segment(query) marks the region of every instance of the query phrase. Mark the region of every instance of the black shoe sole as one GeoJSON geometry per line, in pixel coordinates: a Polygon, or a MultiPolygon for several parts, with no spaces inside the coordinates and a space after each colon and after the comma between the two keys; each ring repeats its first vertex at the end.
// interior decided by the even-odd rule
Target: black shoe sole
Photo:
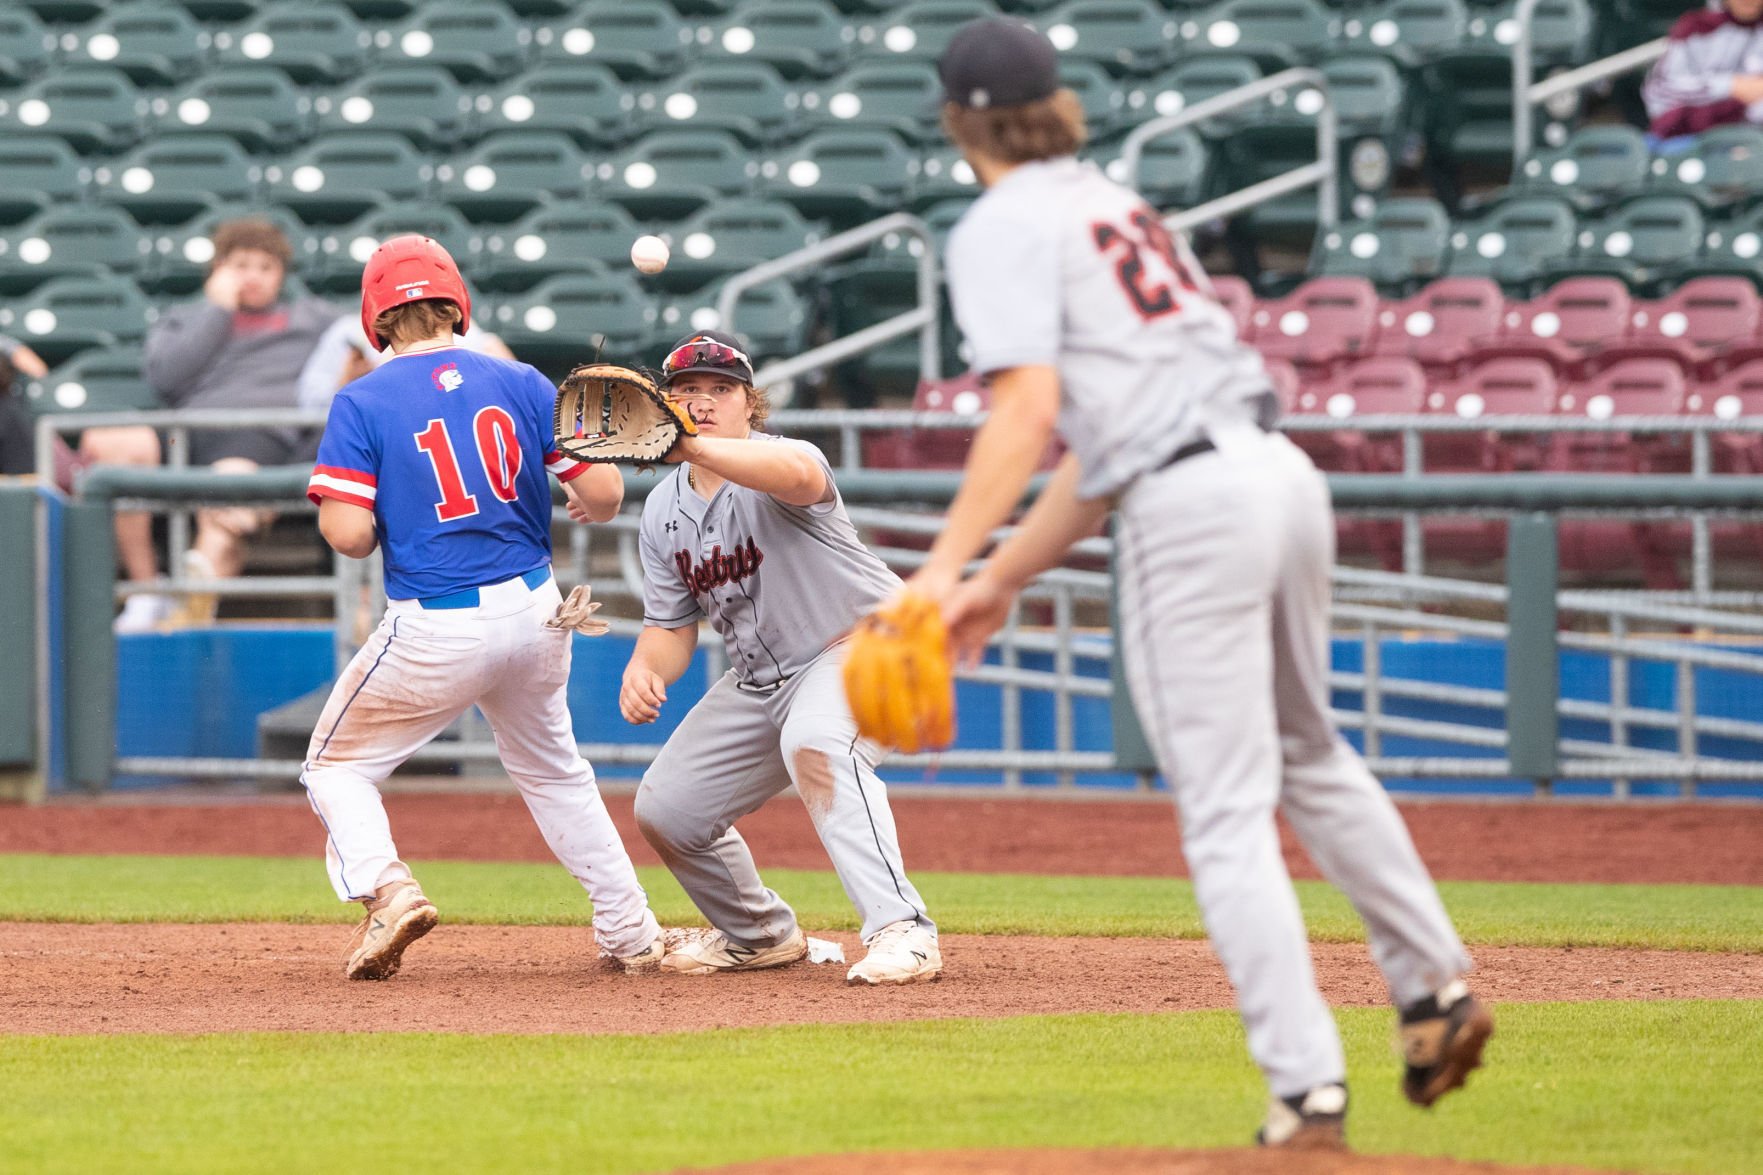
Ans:
{"type": "Polygon", "coordinates": [[[1494,1033],[1494,1020],[1487,1008],[1476,1004],[1448,1043],[1445,1055],[1438,1063],[1421,1072],[1419,1077],[1413,1070],[1404,1077],[1403,1092],[1410,1102],[1423,1108],[1429,1108],[1446,1094],[1465,1085],[1469,1074],[1481,1066],[1484,1047],[1494,1033]]]}

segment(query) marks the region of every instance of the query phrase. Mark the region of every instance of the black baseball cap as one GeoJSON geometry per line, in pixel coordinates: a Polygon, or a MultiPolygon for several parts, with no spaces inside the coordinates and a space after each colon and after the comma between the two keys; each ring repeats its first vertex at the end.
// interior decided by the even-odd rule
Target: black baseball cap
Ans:
{"type": "Polygon", "coordinates": [[[1056,51],[1049,40],[1029,24],[1005,17],[983,17],[966,24],[953,35],[937,65],[946,101],[966,108],[977,109],[1017,106],[1047,98],[1060,87],[1056,51]]]}
{"type": "Polygon", "coordinates": [[[754,382],[754,371],[751,359],[735,336],[726,332],[703,330],[683,336],[670,350],[663,364],[664,381],[669,381],[678,376],[694,372],[708,372],[732,376],[750,385],[754,382]]]}

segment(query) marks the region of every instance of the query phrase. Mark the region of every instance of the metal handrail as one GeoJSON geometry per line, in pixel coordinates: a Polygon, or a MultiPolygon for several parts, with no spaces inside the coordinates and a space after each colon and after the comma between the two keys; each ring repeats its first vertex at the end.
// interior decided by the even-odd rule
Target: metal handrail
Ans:
{"type": "Polygon", "coordinates": [[[1512,46],[1514,170],[1520,166],[1533,147],[1534,127],[1534,107],[1560,94],[1577,91],[1593,83],[1647,66],[1664,55],[1669,38],[1658,38],[1539,82],[1531,82],[1534,69],[1533,16],[1542,0],[1519,0],[1514,16],[1519,35],[1512,46]]]}
{"type": "Polygon", "coordinates": [[[926,380],[940,377],[939,302],[940,272],[934,235],[920,218],[906,213],[894,213],[738,273],[722,287],[717,304],[719,328],[736,331],[736,309],[741,293],[767,282],[845,256],[891,233],[902,233],[923,243],[917,257],[917,307],[788,359],[766,365],[755,373],[756,383],[780,385],[805,372],[838,362],[917,330],[920,336],[920,370],[926,380]]]}
{"type": "Polygon", "coordinates": [[[1121,158],[1122,182],[1136,190],[1145,143],[1172,131],[1262,100],[1300,85],[1313,87],[1324,101],[1317,117],[1317,161],[1165,217],[1165,224],[1173,231],[1183,231],[1210,220],[1235,213],[1293,191],[1315,185],[1318,191],[1318,226],[1332,229],[1338,221],[1339,117],[1325,76],[1315,68],[1292,68],[1204,100],[1176,113],[1150,120],[1133,129],[1123,144],[1121,158]]]}

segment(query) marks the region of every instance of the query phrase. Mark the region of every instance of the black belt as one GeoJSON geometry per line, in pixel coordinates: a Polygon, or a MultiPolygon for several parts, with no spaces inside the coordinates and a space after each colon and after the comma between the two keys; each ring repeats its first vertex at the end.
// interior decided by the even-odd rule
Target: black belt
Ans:
{"type": "Polygon", "coordinates": [[[1164,469],[1191,458],[1216,450],[1216,446],[1211,439],[1203,437],[1178,448],[1156,468],[1164,469]]]}

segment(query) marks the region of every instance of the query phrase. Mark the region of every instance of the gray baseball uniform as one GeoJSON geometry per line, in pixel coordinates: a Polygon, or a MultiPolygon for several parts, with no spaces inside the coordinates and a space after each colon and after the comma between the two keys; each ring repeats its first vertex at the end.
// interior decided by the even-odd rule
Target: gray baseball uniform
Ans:
{"type": "Polygon", "coordinates": [[[762,880],[734,822],[794,782],[845,890],[861,917],[865,939],[893,921],[913,920],[935,933],[922,901],[906,875],[883,783],[874,771],[883,751],[856,734],[842,685],[843,638],[857,620],[898,589],[900,581],[857,537],[823,454],[806,442],[754,433],[750,443],[791,445],[813,455],[826,473],[828,490],[822,503],[800,508],[734,483],[724,483],[708,502],[689,485],[682,467],[651,491],[643,510],[639,540],[645,575],[645,624],[673,630],[707,618],[725,642],[731,667],[686,717],[646,772],[635,803],[640,827],[705,917],[738,946],[765,947],[786,939],[795,929],[795,913],[762,880]]]}
{"type": "Polygon", "coordinates": [[[1252,1052],[1279,1098],[1345,1079],[1337,1028],[1315,984],[1304,925],[1281,854],[1273,814],[1282,809],[1324,875],[1344,890],[1368,925],[1372,951],[1398,1005],[1424,998],[1469,969],[1469,961],[1390,797],[1335,728],[1329,710],[1329,608],[1334,529],[1327,485],[1302,452],[1267,426],[1269,387],[1260,357],[1241,342],[1184,244],[1168,234],[1155,211],[1089,164],[1069,158],[1027,164],[1008,173],[976,202],[949,237],[948,270],[954,308],[979,371],[1042,365],[1057,367],[1062,385],[1060,432],[1082,465],[1081,495],[1115,497],[1121,602],[1120,634],[1131,692],[1179,806],[1185,851],[1208,933],[1236,988],[1252,1052]]]}

